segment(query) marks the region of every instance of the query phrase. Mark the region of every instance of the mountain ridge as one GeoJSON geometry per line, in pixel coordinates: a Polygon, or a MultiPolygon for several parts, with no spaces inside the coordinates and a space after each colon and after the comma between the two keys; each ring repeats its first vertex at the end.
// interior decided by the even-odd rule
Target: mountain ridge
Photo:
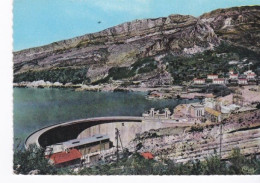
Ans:
{"type": "MultiPolygon", "coordinates": [[[[207,50],[213,50],[220,45],[223,41],[231,45],[240,46],[253,51],[259,54],[260,41],[260,34],[259,30],[260,26],[260,6],[244,6],[225,9],[219,9],[202,15],[197,18],[189,15],[170,15],[167,17],[137,20],[123,23],[113,27],[108,28],[102,31],[52,43],[44,46],[22,50],[14,53],[14,74],[15,78],[20,75],[32,72],[40,72],[43,70],[53,70],[61,68],[79,68],[86,67],[85,75],[83,80],[90,84],[106,78],[110,73],[111,68],[124,67],[130,68],[137,62],[143,59],[150,58],[154,61],[156,56],[161,55],[186,56],[192,56],[196,54],[205,52],[207,50]]],[[[151,68],[155,68],[150,62],[140,66],[131,76],[138,75],[138,70],[145,67],[150,64],[151,68]]],[[[26,76],[14,81],[24,81],[29,78],[26,76]]],[[[160,60],[154,63],[159,70],[160,60]]],[[[167,76],[167,66],[164,72],[167,76]]],[[[152,73],[149,77],[156,77],[152,73]]],[[[37,77],[36,79],[42,79],[37,77]]],[[[57,77],[58,81],[60,77],[57,77]]]]}

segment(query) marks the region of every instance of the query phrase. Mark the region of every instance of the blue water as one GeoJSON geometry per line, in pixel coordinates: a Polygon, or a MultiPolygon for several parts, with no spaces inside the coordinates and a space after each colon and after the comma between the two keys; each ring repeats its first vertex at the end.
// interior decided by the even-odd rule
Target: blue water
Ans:
{"type": "MultiPolygon", "coordinates": [[[[91,92],[87,91],[81,92],[77,92],[71,89],[50,89],[18,88],[14,88],[14,130],[14,140],[19,139],[22,143],[28,135],[36,130],[45,126],[77,119],[92,117],[107,116],[140,116],[143,112],[148,110],[152,107],[159,108],[163,108],[167,107],[173,109],[177,104],[193,101],[171,99],[155,100],[150,100],[146,99],[146,93],[140,92],[91,92]]],[[[18,142],[15,140],[15,144],[18,142]]]]}

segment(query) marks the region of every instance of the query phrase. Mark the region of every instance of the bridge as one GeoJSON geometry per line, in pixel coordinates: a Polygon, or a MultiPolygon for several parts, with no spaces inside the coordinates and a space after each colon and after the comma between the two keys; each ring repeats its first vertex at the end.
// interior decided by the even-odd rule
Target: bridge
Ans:
{"type": "Polygon", "coordinates": [[[100,117],[83,119],[75,120],[63,123],[53,125],[42,128],[36,131],[29,135],[25,141],[25,148],[28,149],[28,148],[31,144],[35,144],[39,147],[43,147],[44,148],[47,146],[58,143],[74,139],[76,139],[79,134],[86,129],[93,126],[101,124],[119,122],[142,122],[143,118],[143,117],[121,116],[112,116],[110,117],[100,117]]]}

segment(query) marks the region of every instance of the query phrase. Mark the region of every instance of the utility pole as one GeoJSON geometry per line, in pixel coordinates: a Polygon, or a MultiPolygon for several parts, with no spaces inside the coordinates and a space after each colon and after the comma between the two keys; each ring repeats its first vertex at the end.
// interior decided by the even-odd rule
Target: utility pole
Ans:
{"type": "Polygon", "coordinates": [[[117,162],[118,164],[119,154],[119,150],[118,141],[119,135],[119,131],[116,127],[115,129],[115,133],[116,143],[116,147],[117,151],[116,149],[117,162]]]}
{"type": "Polygon", "coordinates": [[[123,146],[122,141],[120,136],[120,132],[116,127],[115,129],[115,133],[116,143],[116,147],[117,151],[116,149],[117,162],[118,164],[119,156],[119,142],[120,140],[121,147],[123,151],[123,146]]]}

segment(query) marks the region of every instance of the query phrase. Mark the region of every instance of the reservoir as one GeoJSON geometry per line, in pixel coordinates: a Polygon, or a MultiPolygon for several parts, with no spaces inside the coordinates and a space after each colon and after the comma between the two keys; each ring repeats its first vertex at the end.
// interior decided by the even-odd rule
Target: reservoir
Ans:
{"type": "Polygon", "coordinates": [[[22,144],[27,136],[40,128],[59,123],[79,119],[92,117],[113,116],[141,116],[143,112],[148,110],[153,107],[157,109],[169,108],[171,110],[180,103],[191,103],[199,100],[181,100],[173,99],[147,100],[145,92],[91,92],[89,91],[77,92],[72,89],[66,89],[46,88],[42,89],[36,88],[14,88],[13,93],[13,116],[14,144],[17,144],[20,140],[22,144]]]}

